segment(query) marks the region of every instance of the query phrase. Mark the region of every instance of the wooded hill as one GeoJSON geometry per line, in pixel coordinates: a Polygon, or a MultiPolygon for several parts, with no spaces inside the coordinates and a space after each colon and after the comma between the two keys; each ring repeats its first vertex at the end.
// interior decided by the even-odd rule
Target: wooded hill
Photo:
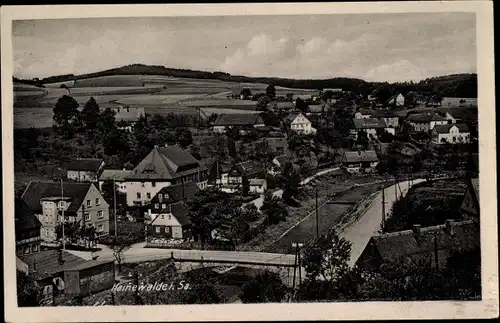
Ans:
{"type": "MultiPolygon", "coordinates": [[[[327,79],[296,79],[269,77],[250,77],[237,75],[221,72],[211,72],[195,70],[167,68],[167,67],[155,65],[133,64],[125,66],[106,70],[98,72],[79,75],[68,74],[43,78],[39,82],[43,84],[114,75],[159,75],[175,77],[202,79],[212,79],[230,82],[241,83],[262,83],[291,88],[315,89],[332,88],[341,88],[347,91],[352,91],[366,96],[373,91],[382,88],[388,88],[390,92],[394,93],[399,92],[405,94],[410,91],[424,92],[431,93],[441,96],[460,97],[468,98],[477,97],[477,74],[459,74],[429,78],[416,83],[411,82],[395,83],[368,82],[361,79],[355,78],[338,77],[327,79]]],[[[15,79],[18,81],[23,82],[23,80],[15,79]]],[[[24,82],[30,82],[25,79],[24,82]]]]}

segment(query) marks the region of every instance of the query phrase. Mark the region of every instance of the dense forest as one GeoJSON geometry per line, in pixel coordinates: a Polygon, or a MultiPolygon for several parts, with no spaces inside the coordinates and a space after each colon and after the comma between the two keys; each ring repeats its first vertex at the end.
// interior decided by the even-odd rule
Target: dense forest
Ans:
{"type": "MultiPolygon", "coordinates": [[[[154,65],[133,64],[121,67],[93,73],[78,75],[69,74],[49,77],[38,80],[41,84],[70,81],[71,80],[90,78],[115,75],[160,75],[176,77],[203,79],[213,79],[230,82],[243,83],[262,83],[291,88],[316,89],[331,88],[341,88],[347,91],[352,91],[366,96],[375,90],[385,88],[394,94],[400,92],[405,94],[411,91],[431,93],[441,96],[473,98],[477,96],[477,74],[458,74],[431,78],[423,80],[417,83],[412,82],[396,83],[388,84],[390,83],[368,82],[361,79],[353,78],[338,77],[327,79],[296,79],[265,77],[251,77],[235,75],[231,75],[223,72],[212,72],[184,69],[177,69],[154,65]]],[[[33,83],[33,80],[20,80],[15,78],[15,81],[27,83],[29,82],[33,83]]]]}

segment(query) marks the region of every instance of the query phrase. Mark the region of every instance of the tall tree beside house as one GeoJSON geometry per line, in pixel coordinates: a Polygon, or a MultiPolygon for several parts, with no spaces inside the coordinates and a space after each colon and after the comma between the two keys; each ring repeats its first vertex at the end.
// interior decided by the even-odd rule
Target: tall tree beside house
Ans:
{"type": "Polygon", "coordinates": [[[249,98],[252,94],[251,90],[249,88],[245,88],[241,90],[240,94],[245,100],[249,98]]]}
{"type": "Polygon", "coordinates": [[[110,246],[112,250],[117,266],[118,272],[121,273],[123,261],[123,256],[124,252],[130,248],[134,241],[133,238],[133,232],[129,232],[124,235],[117,235],[111,237],[111,242],[110,246]]]}
{"type": "Polygon", "coordinates": [[[182,127],[175,129],[174,134],[176,140],[179,144],[181,146],[186,149],[193,141],[191,132],[188,128],[182,127]]]}
{"type": "Polygon", "coordinates": [[[246,283],[242,286],[242,294],[240,297],[243,303],[278,303],[282,301],[288,292],[288,288],[283,283],[278,274],[266,270],[262,273],[260,273],[253,277],[246,283]]]}
{"type": "Polygon", "coordinates": [[[368,148],[369,142],[368,134],[363,130],[359,130],[358,133],[355,143],[357,145],[364,150],[365,150],[368,148]]]}
{"type": "Polygon", "coordinates": [[[283,200],[288,201],[298,194],[299,189],[301,180],[301,176],[299,167],[291,162],[285,164],[282,172],[281,179],[283,190],[283,200]]]}
{"type": "Polygon", "coordinates": [[[264,95],[260,97],[257,102],[256,109],[258,111],[265,111],[268,109],[268,105],[270,102],[271,101],[269,96],[265,95],[264,95]]]}
{"type": "Polygon", "coordinates": [[[295,104],[295,108],[299,110],[301,112],[305,114],[305,113],[309,112],[309,107],[307,103],[299,97],[299,99],[298,97],[295,104]]]}
{"type": "Polygon", "coordinates": [[[266,126],[273,127],[279,127],[281,124],[281,119],[279,115],[273,111],[271,110],[266,110],[260,114],[262,115],[261,116],[263,121],[266,126]]]}
{"type": "Polygon", "coordinates": [[[55,123],[54,128],[58,134],[68,139],[72,139],[74,135],[80,128],[81,124],[81,120],[80,113],[78,110],[79,105],[77,101],[72,97],[64,95],[60,98],[59,98],[53,110],[53,119],[55,123]]]}
{"type": "Polygon", "coordinates": [[[282,221],[285,221],[288,215],[288,211],[281,198],[273,195],[271,191],[267,191],[264,196],[263,202],[261,208],[260,206],[260,210],[266,217],[266,221],[268,226],[278,223],[282,221]]]}
{"type": "Polygon", "coordinates": [[[86,128],[89,131],[95,130],[100,116],[100,110],[99,106],[96,101],[92,96],[85,104],[82,113],[82,118],[86,128]]]}
{"type": "Polygon", "coordinates": [[[242,178],[242,194],[244,197],[248,196],[250,189],[250,185],[249,180],[247,176],[243,175],[242,178]]]}
{"type": "Polygon", "coordinates": [[[236,148],[236,144],[233,138],[229,137],[227,139],[227,143],[228,153],[230,157],[234,160],[238,160],[238,154],[236,148]]]}
{"type": "MultiPolygon", "coordinates": [[[[67,221],[66,220],[64,227],[64,232],[65,240],[66,242],[70,242],[72,244],[76,244],[78,240],[78,239],[82,238],[80,228],[81,230],[81,225],[80,221],[73,222],[67,221]]],[[[63,232],[63,228],[62,223],[60,223],[55,227],[56,237],[57,241],[62,241],[63,232]]]]}
{"type": "Polygon", "coordinates": [[[266,94],[270,99],[274,99],[276,96],[276,89],[274,85],[272,84],[271,84],[267,86],[266,90],[266,94]]]}
{"type": "Polygon", "coordinates": [[[17,302],[19,307],[33,307],[40,306],[42,302],[42,292],[41,288],[33,277],[21,271],[16,270],[17,294],[17,302]]]}

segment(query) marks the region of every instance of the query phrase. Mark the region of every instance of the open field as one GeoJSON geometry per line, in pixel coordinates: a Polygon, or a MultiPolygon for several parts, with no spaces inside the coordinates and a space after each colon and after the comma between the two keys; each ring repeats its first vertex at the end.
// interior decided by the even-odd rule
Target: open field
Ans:
{"type": "Polygon", "coordinates": [[[64,85],[69,88],[70,88],[74,87],[75,81],[73,80],[69,80],[71,81],[58,82],[52,83],[48,83],[44,84],[45,87],[50,88],[59,88],[63,85],[64,85]]]}
{"type": "Polygon", "coordinates": [[[116,103],[126,105],[159,105],[164,104],[175,103],[181,101],[197,97],[200,95],[194,94],[160,94],[156,95],[141,95],[143,96],[138,95],[115,101],[116,103]]]}
{"type": "Polygon", "coordinates": [[[143,86],[143,82],[138,76],[134,75],[115,75],[111,76],[107,76],[76,80],[73,87],[125,87],[130,86],[134,87],[143,86]]]}

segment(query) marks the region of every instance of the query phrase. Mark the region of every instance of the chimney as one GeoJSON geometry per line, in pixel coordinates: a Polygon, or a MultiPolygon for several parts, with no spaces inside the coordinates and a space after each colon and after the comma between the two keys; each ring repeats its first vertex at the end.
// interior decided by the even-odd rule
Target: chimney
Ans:
{"type": "Polygon", "coordinates": [[[419,237],[421,233],[421,225],[419,224],[414,224],[413,227],[413,232],[416,237],[419,237]]]}
{"type": "Polygon", "coordinates": [[[454,221],[450,219],[447,219],[445,222],[445,232],[449,235],[454,235],[454,231],[453,224],[454,221]]]}

